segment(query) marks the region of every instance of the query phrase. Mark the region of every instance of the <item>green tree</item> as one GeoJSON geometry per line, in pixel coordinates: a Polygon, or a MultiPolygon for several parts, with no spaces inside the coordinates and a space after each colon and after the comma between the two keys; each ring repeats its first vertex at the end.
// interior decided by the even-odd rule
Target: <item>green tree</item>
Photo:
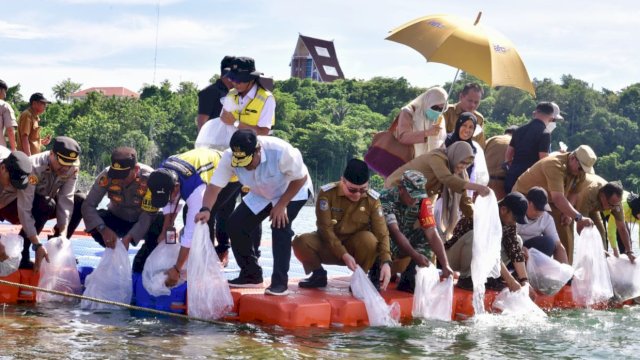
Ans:
{"type": "Polygon", "coordinates": [[[58,101],[67,102],[69,101],[69,96],[73,93],[78,92],[81,88],[82,84],[73,82],[70,78],[66,78],[68,79],[63,80],[55,85],[52,89],[55,97],[58,101]]]}

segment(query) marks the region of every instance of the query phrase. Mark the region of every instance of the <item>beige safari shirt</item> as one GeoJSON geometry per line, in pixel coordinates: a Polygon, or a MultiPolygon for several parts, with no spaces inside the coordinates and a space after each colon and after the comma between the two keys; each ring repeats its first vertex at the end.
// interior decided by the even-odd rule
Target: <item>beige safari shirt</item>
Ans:
{"type": "Polygon", "coordinates": [[[18,135],[17,144],[19,149],[22,150],[21,144],[23,135],[27,135],[28,137],[30,147],[31,155],[37,154],[41,152],[41,139],[40,134],[41,128],[39,125],[40,118],[32,112],[31,108],[30,108],[21,113],[19,120],[18,127],[18,135]]]}

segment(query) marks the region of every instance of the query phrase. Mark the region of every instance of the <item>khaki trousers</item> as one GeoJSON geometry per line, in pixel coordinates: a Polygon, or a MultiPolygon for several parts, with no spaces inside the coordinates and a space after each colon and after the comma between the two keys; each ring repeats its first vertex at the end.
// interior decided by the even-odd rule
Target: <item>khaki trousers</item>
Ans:
{"type": "MultiPolygon", "coordinates": [[[[303,265],[306,275],[320,268],[322,264],[345,265],[342,259],[335,256],[331,250],[327,242],[323,241],[317,233],[313,232],[299,235],[292,241],[293,250],[294,254],[303,265]]],[[[361,231],[354,234],[341,242],[349,254],[353,256],[356,262],[366,273],[372,266],[377,257],[377,250],[378,240],[372,232],[368,231],[361,231]]]]}
{"type": "Polygon", "coordinates": [[[565,248],[567,253],[569,264],[573,264],[572,263],[574,252],[574,224],[573,220],[569,225],[561,225],[561,221],[562,213],[554,204],[550,204],[552,210],[551,214],[554,220],[557,231],[561,242],[565,248]]]}
{"type": "Polygon", "coordinates": [[[455,271],[460,271],[460,277],[467,277],[471,275],[471,266],[473,242],[473,229],[460,237],[446,252],[450,267],[455,271]]]}

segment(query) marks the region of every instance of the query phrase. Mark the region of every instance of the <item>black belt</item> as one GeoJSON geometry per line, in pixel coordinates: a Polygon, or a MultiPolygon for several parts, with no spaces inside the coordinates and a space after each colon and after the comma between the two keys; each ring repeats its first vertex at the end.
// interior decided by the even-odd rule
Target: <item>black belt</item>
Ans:
{"type": "Polygon", "coordinates": [[[490,176],[491,181],[492,180],[496,180],[505,181],[505,177],[497,176],[490,176]]]}

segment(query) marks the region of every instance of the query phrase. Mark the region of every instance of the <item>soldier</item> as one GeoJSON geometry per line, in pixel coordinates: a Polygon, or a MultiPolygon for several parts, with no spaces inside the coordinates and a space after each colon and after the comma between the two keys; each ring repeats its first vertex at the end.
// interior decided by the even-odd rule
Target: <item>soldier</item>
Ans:
{"type": "MultiPolygon", "coordinates": [[[[179,211],[179,200],[183,199],[186,203],[183,213],[184,227],[180,237],[181,248],[175,264],[168,272],[167,286],[174,286],[179,280],[180,272],[186,263],[189,254],[195,226],[194,217],[203,207],[203,197],[206,187],[218,167],[222,155],[221,151],[205,148],[198,148],[184,153],[171,156],[157,169],[150,175],[148,184],[151,195],[151,204],[155,207],[161,208],[164,215],[163,226],[158,242],[165,240],[170,243],[174,243],[177,237],[174,225],[175,219],[179,211]]],[[[225,187],[220,196],[220,201],[210,210],[215,214],[219,206],[223,206],[228,201],[234,201],[235,188],[225,187]]]]}
{"type": "Polygon", "coordinates": [[[81,149],[79,144],[74,139],[63,136],[54,138],[52,150],[30,156],[33,171],[29,178],[31,185],[24,190],[27,207],[18,209],[25,212],[24,217],[29,219],[20,233],[25,239],[22,257],[22,268],[29,267],[29,246],[33,241],[29,240],[34,229],[36,235],[40,233],[48,220],[55,217],[57,221],[54,227],[54,233],[49,237],[56,237],[66,233],[66,238],[70,239],[82,218],[81,207],[85,196],[80,192],[75,192],[80,162],[81,149]]]}
{"type": "MultiPolygon", "coordinates": [[[[146,165],[137,162],[137,153],[135,149],[128,147],[118,147],[111,153],[111,166],[104,169],[98,176],[81,208],[83,217],[87,230],[101,246],[115,248],[117,238],[122,238],[123,243],[127,249],[130,243],[136,244],[144,238],[146,244],[154,246],[160,233],[162,217],[157,208],[151,206],[151,194],[148,190],[147,180],[153,169],[146,165]],[[107,209],[97,209],[105,194],[110,199],[107,209]]],[[[137,259],[144,253],[141,249],[136,256],[133,266],[133,272],[141,272],[143,264],[137,259]]]]}
{"type": "Polygon", "coordinates": [[[549,202],[556,227],[561,241],[567,252],[569,263],[572,263],[574,249],[573,244],[573,229],[572,222],[575,221],[579,227],[594,225],[592,219],[583,216],[570,202],[568,198],[571,193],[575,194],[577,190],[585,179],[585,173],[594,173],[593,166],[598,158],[589,146],[581,145],[572,152],[566,153],[553,154],[538,161],[518,178],[513,190],[525,194],[534,186],[541,186],[549,195],[549,202]]]}
{"type": "Polygon", "coordinates": [[[390,280],[391,253],[389,246],[389,235],[378,193],[368,187],[369,171],[365,162],[352,158],[348,163],[340,181],[322,186],[316,204],[317,231],[300,235],[293,242],[293,251],[302,264],[306,274],[312,273],[311,277],[298,283],[301,288],[314,288],[327,286],[327,274],[321,264],[345,265],[354,272],[357,264],[367,273],[377,261],[383,263],[378,275],[376,270],[369,273],[370,277],[376,288],[382,283],[380,287],[385,290],[390,280]]]}
{"type": "MultiPolygon", "coordinates": [[[[592,219],[602,238],[604,248],[607,249],[607,238],[616,256],[618,255],[618,243],[616,235],[616,229],[620,240],[621,250],[623,251],[633,263],[635,257],[631,247],[631,240],[629,232],[625,224],[625,220],[622,206],[624,190],[621,183],[617,182],[608,182],[600,176],[593,174],[586,174],[586,178],[584,184],[578,192],[576,208],[583,216],[588,216],[592,219]],[[602,218],[607,218],[609,230],[606,228],[602,218]],[[611,237],[607,236],[611,233],[611,237]]],[[[579,226],[578,233],[582,230],[579,226]]]]}
{"type": "Polygon", "coordinates": [[[238,278],[228,281],[231,287],[255,287],[263,284],[262,269],[258,263],[251,237],[256,228],[260,227],[263,220],[270,216],[271,221],[272,249],[274,262],[271,285],[265,291],[265,295],[288,295],[288,275],[291,253],[292,223],[302,207],[313,194],[311,181],[300,151],[281,139],[269,136],[258,136],[253,129],[241,129],[232,135],[229,148],[224,152],[220,165],[211,179],[204,196],[202,209],[196,216],[195,221],[208,222],[212,208],[218,201],[223,201],[220,197],[221,191],[235,174],[243,185],[247,186],[251,189],[230,217],[227,229],[229,233],[233,252],[236,260],[241,269],[238,278]]]}
{"type": "Polygon", "coordinates": [[[379,197],[383,208],[387,225],[392,239],[390,247],[394,263],[393,273],[396,274],[395,264],[399,265],[398,271],[403,271],[397,290],[413,293],[415,286],[416,265],[422,267],[428,267],[435,251],[438,260],[442,267],[442,276],[447,277],[454,274],[449,266],[442,240],[437,230],[431,202],[427,196],[425,188],[426,180],[421,172],[414,170],[406,170],[403,174],[400,184],[390,189],[384,189],[379,197]],[[410,260],[409,266],[405,265],[410,260]]]}

